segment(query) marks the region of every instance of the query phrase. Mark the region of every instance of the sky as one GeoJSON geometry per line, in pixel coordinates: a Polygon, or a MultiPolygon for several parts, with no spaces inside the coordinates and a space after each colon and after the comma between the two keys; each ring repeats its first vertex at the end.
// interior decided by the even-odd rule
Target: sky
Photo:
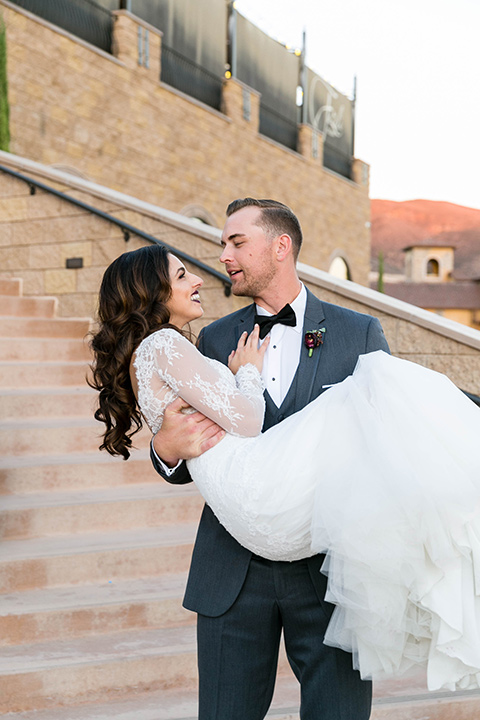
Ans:
{"type": "Polygon", "coordinates": [[[295,47],[301,47],[303,30],[306,29],[306,64],[343,94],[352,95],[355,75],[357,80],[355,156],[370,164],[370,197],[400,201],[415,199],[438,200],[480,209],[480,0],[235,0],[238,11],[275,39],[295,47]]]}

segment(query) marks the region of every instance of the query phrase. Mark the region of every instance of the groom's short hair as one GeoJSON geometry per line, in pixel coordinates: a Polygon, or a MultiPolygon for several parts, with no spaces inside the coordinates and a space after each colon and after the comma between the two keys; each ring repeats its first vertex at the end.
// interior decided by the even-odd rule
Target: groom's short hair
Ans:
{"type": "Polygon", "coordinates": [[[246,207],[256,207],[262,210],[258,224],[264,229],[266,233],[275,237],[284,233],[289,235],[292,241],[293,254],[296,261],[300,251],[303,238],[300,224],[297,218],[290,208],[282,203],[271,199],[259,199],[248,197],[234,200],[228,206],[226,212],[227,217],[246,207]]]}

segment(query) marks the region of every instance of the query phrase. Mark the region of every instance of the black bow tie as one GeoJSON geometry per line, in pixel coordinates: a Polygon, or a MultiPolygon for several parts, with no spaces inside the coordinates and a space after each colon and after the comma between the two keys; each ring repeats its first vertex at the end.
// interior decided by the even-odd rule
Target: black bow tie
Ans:
{"type": "Polygon", "coordinates": [[[288,303],[279,312],[277,315],[269,316],[255,314],[255,323],[260,326],[260,339],[263,339],[270,331],[273,326],[278,323],[292,327],[296,326],[296,319],[295,312],[288,303]]]}

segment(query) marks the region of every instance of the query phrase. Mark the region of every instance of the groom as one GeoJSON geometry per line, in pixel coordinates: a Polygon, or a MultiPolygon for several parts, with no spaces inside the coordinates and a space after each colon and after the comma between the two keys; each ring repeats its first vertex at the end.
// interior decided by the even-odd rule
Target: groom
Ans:
{"type": "MultiPolygon", "coordinates": [[[[288,660],[301,685],[301,720],[368,720],[371,708],[371,682],[362,681],[352,666],[351,654],[323,645],[323,637],[334,607],[325,601],[326,579],[321,573],[322,554],[294,562],[265,561],[239,545],[219,523],[209,507],[205,505],[198,532],[183,606],[198,613],[199,720],[263,720],[270,706],[275,682],[280,638],[283,631],[288,660]]],[[[305,406],[327,388],[352,374],[359,354],[389,348],[377,319],[319,301],[300,281],[295,268],[303,234],[297,219],[290,209],[277,201],[247,198],[234,201],[227,207],[227,220],[223,231],[221,259],[231,279],[234,295],[252,297],[255,303],[203,328],[198,341],[201,353],[225,363],[243,331],[251,332],[256,321],[263,327],[261,334],[271,333],[263,367],[266,407],[264,431],[305,406]],[[319,330],[321,342],[310,353],[305,341],[305,333],[319,330]]],[[[182,460],[197,456],[220,440],[225,433],[201,414],[185,415],[181,411],[186,404],[179,398],[165,411],[163,426],[153,440],[152,460],[157,471],[171,483],[184,483],[192,481],[182,460]]],[[[278,482],[295,482],[294,475],[278,482]]],[[[265,474],[269,459],[265,457],[265,474]]]]}

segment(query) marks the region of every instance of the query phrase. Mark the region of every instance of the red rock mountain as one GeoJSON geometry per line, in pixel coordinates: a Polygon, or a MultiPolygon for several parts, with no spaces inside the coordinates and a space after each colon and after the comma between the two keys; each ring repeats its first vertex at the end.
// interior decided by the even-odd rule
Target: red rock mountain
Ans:
{"type": "Polygon", "coordinates": [[[372,270],[378,270],[378,255],[381,250],[384,256],[384,272],[389,273],[404,273],[404,248],[414,245],[423,244],[449,245],[455,247],[455,258],[454,279],[480,279],[480,210],[456,205],[450,203],[421,200],[399,202],[373,199],[371,205],[372,270]]]}

